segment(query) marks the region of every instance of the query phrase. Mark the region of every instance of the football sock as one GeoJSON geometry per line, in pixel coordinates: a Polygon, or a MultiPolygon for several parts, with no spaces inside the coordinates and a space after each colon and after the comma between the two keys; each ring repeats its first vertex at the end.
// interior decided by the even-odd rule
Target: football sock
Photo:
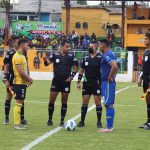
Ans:
{"type": "Polygon", "coordinates": [[[16,103],[14,109],[14,125],[19,125],[20,123],[20,116],[21,108],[22,104],[16,103]]]}
{"type": "Polygon", "coordinates": [[[11,101],[7,100],[5,102],[5,115],[6,119],[9,119],[9,115],[11,103],[11,101]]]}
{"type": "Polygon", "coordinates": [[[67,104],[62,104],[61,111],[61,122],[63,122],[66,115],[67,109],[67,104]]]}
{"type": "Polygon", "coordinates": [[[54,104],[50,103],[49,102],[48,108],[49,120],[52,120],[54,109],[54,104]]]}
{"type": "Polygon", "coordinates": [[[102,110],[102,106],[101,105],[97,105],[96,108],[97,118],[97,122],[101,122],[102,110]]]}
{"type": "Polygon", "coordinates": [[[81,121],[84,122],[86,115],[88,107],[88,106],[83,104],[81,108],[81,121]]]}
{"type": "Polygon", "coordinates": [[[150,104],[147,104],[147,122],[150,123],[150,104]]]}
{"type": "Polygon", "coordinates": [[[114,118],[115,112],[113,107],[106,107],[106,114],[107,126],[108,130],[109,129],[113,128],[114,118]]]}
{"type": "Polygon", "coordinates": [[[21,109],[21,120],[24,120],[24,104],[23,102],[21,109]]]}

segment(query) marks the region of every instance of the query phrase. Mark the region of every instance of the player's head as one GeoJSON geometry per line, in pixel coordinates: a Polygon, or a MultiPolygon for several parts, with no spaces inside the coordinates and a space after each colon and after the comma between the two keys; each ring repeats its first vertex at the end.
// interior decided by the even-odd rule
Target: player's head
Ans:
{"type": "Polygon", "coordinates": [[[64,40],[60,43],[61,49],[64,53],[68,53],[68,52],[70,49],[70,44],[68,40],[64,40]]]}
{"type": "Polygon", "coordinates": [[[145,38],[144,42],[145,46],[150,47],[150,32],[148,32],[145,34],[145,38]]]}
{"type": "Polygon", "coordinates": [[[103,53],[107,50],[109,49],[110,45],[108,40],[106,39],[102,39],[104,40],[101,40],[99,45],[100,49],[102,52],[103,53]]]}
{"type": "Polygon", "coordinates": [[[19,37],[15,36],[12,36],[11,39],[11,47],[17,49],[18,49],[18,45],[19,37]]]}
{"type": "Polygon", "coordinates": [[[97,51],[98,47],[98,42],[96,41],[94,41],[90,43],[89,48],[90,49],[88,49],[90,54],[95,53],[97,51]]]}
{"type": "Polygon", "coordinates": [[[24,39],[20,39],[18,42],[18,49],[22,51],[24,53],[28,52],[27,51],[30,47],[29,48],[29,44],[28,40],[24,39]]]}

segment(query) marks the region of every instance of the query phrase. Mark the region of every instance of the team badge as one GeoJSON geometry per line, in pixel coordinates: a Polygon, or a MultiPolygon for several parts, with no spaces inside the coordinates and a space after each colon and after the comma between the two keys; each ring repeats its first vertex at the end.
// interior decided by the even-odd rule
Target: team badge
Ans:
{"type": "Polygon", "coordinates": [[[58,59],[56,59],[56,63],[59,63],[61,61],[58,59]]]}
{"type": "Polygon", "coordinates": [[[88,62],[85,62],[85,66],[88,66],[88,62]]]}
{"type": "Polygon", "coordinates": [[[145,62],[149,61],[148,60],[148,56],[145,56],[145,62]]]}
{"type": "Polygon", "coordinates": [[[97,90],[97,94],[100,94],[100,90],[97,90]]]}

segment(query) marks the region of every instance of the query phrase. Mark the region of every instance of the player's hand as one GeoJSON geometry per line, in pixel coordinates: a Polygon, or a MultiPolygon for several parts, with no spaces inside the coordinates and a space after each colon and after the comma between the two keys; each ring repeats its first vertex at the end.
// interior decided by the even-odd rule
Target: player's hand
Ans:
{"type": "Polygon", "coordinates": [[[138,84],[139,88],[142,84],[142,81],[143,80],[139,79],[138,84]]]}
{"type": "Polygon", "coordinates": [[[112,77],[108,76],[108,81],[111,82],[113,81],[112,77]]]}
{"type": "Polygon", "coordinates": [[[47,61],[47,57],[43,57],[43,61],[47,61]]]}
{"type": "Polygon", "coordinates": [[[14,91],[12,86],[8,86],[10,87],[8,88],[12,95],[15,96],[16,94],[14,91]]]}
{"type": "Polygon", "coordinates": [[[69,78],[64,81],[71,83],[72,79],[70,76],[69,78]]]}
{"type": "Polygon", "coordinates": [[[77,82],[77,89],[81,90],[81,82],[77,82]]]}
{"type": "Polygon", "coordinates": [[[33,82],[33,79],[29,77],[28,80],[30,86],[33,82]]]}

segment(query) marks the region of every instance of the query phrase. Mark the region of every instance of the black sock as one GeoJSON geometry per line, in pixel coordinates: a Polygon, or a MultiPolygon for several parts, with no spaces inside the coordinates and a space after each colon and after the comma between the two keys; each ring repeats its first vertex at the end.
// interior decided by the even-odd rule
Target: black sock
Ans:
{"type": "Polygon", "coordinates": [[[49,120],[52,120],[52,118],[54,110],[54,104],[49,103],[48,108],[49,120]]]}
{"type": "Polygon", "coordinates": [[[97,105],[96,108],[97,118],[97,122],[101,122],[102,110],[102,106],[101,105],[97,105]]]}
{"type": "Polygon", "coordinates": [[[150,123],[150,104],[147,104],[147,122],[150,123]]]}
{"type": "Polygon", "coordinates": [[[6,100],[5,103],[5,115],[6,119],[9,119],[9,115],[11,103],[9,100],[6,100]]]}
{"type": "Polygon", "coordinates": [[[81,108],[81,121],[84,122],[86,115],[88,107],[88,106],[83,104],[81,108]]]}
{"type": "Polygon", "coordinates": [[[61,122],[63,122],[66,115],[67,109],[67,104],[62,104],[61,111],[61,122]]]}
{"type": "Polygon", "coordinates": [[[21,116],[21,121],[24,120],[24,104],[23,102],[21,109],[20,118],[21,116]]]}

